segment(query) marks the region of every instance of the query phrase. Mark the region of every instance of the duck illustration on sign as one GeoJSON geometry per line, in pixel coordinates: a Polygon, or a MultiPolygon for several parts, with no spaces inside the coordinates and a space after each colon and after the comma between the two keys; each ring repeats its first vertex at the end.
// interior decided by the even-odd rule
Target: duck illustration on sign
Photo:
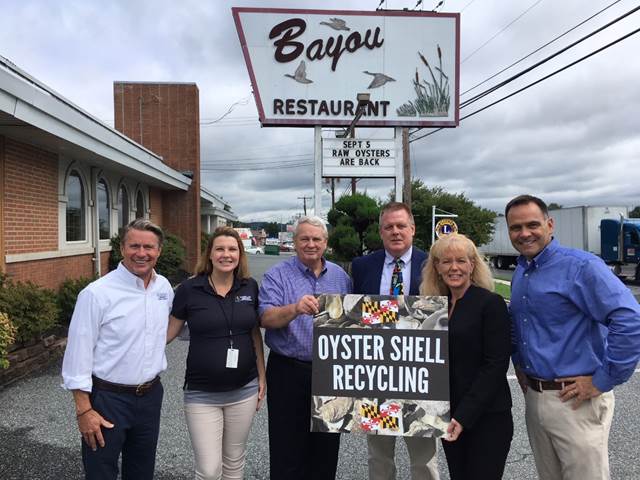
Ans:
{"type": "Polygon", "coordinates": [[[351,29],[346,26],[346,21],[342,19],[334,17],[329,19],[331,21],[327,22],[323,21],[319,22],[320,25],[324,25],[328,26],[333,29],[336,30],[351,31],[349,30],[351,29]]]}
{"type": "Polygon", "coordinates": [[[307,78],[306,73],[306,65],[304,60],[302,60],[299,65],[295,70],[294,75],[288,74],[284,74],[285,77],[291,78],[300,83],[306,84],[313,83],[313,81],[307,78]]]}
{"type": "Polygon", "coordinates": [[[395,79],[382,73],[374,73],[367,71],[363,71],[363,73],[370,75],[374,77],[367,89],[377,88],[387,83],[387,82],[396,81],[395,79]]]}

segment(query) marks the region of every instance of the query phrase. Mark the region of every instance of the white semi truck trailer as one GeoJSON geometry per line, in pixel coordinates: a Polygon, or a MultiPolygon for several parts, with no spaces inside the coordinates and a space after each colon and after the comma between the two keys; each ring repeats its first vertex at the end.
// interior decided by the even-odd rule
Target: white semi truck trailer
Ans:
{"type": "MultiPolygon", "coordinates": [[[[633,275],[640,281],[640,219],[628,219],[629,208],[625,206],[580,206],[550,210],[549,214],[554,220],[554,237],[563,245],[588,251],[601,257],[617,274],[621,274],[624,267],[633,267],[633,275]]],[[[493,239],[478,249],[489,259],[495,268],[504,269],[514,266],[518,253],[511,244],[505,217],[501,216],[495,219],[493,239]]]]}

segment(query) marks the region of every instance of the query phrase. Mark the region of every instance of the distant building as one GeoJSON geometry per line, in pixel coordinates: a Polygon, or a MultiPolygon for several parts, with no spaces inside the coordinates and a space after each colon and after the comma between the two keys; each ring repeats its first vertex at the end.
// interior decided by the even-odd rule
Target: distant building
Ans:
{"type": "Polygon", "coordinates": [[[199,254],[201,229],[238,221],[229,205],[219,196],[200,187],[199,92],[194,83],[146,83],[114,82],[115,130],[66,99],[4,58],[0,58],[0,248],[0,270],[16,280],[28,280],[53,289],[67,278],[87,277],[106,273],[110,249],[109,239],[131,220],[140,217],[148,218],[184,240],[187,252],[186,269],[192,270],[199,254]]]}

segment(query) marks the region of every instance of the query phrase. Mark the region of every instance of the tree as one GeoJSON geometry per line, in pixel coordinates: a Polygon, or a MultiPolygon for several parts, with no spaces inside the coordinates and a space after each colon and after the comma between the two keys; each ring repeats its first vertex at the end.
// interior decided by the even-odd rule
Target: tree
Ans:
{"type": "Polygon", "coordinates": [[[640,218],[640,206],[635,206],[629,213],[629,218],[640,218]]]}
{"type": "Polygon", "coordinates": [[[378,217],[380,208],[376,200],[363,193],[341,197],[336,203],[334,208],[328,212],[328,221],[334,227],[329,238],[329,244],[338,260],[348,261],[357,256],[361,256],[365,250],[372,250],[381,248],[382,244],[378,231],[378,217]]]}
{"type": "Polygon", "coordinates": [[[562,208],[562,205],[559,204],[554,202],[550,202],[552,203],[548,204],[548,210],[557,210],[562,208]]]}
{"type": "Polygon", "coordinates": [[[495,212],[477,206],[463,194],[454,194],[446,192],[442,187],[436,186],[430,189],[420,180],[412,180],[412,210],[416,226],[416,235],[413,242],[418,248],[428,249],[431,245],[432,219],[432,208],[434,204],[437,208],[459,215],[454,220],[458,227],[459,232],[466,235],[478,246],[489,242],[494,229],[493,221],[496,216],[495,212]]]}
{"type": "Polygon", "coordinates": [[[279,223],[275,222],[268,222],[263,227],[266,233],[268,238],[273,238],[278,237],[278,233],[280,232],[280,227],[279,223]]]}

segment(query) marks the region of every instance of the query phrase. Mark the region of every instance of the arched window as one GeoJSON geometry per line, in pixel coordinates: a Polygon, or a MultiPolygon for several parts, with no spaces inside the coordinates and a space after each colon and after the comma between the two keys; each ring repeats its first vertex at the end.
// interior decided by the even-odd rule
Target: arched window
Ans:
{"type": "Polygon", "coordinates": [[[68,200],[66,208],[66,240],[70,242],[73,241],[81,241],[86,240],[85,218],[86,214],[85,207],[85,199],[84,188],[80,176],[76,171],[72,171],[67,178],[66,187],[66,195],[68,200]]]}
{"type": "Polygon", "coordinates": [[[130,210],[128,193],[124,185],[122,185],[119,190],[118,195],[118,228],[121,229],[125,227],[129,222],[129,214],[130,210]]]}
{"type": "Polygon", "coordinates": [[[105,179],[98,180],[97,189],[98,215],[99,225],[99,239],[110,239],[110,223],[109,192],[105,179]]]}
{"type": "Polygon", "coordinates": [[[138,191],[136,198],[136,218],[144,218],[144,200],[143,195],[141,191],[138,191]]]}

